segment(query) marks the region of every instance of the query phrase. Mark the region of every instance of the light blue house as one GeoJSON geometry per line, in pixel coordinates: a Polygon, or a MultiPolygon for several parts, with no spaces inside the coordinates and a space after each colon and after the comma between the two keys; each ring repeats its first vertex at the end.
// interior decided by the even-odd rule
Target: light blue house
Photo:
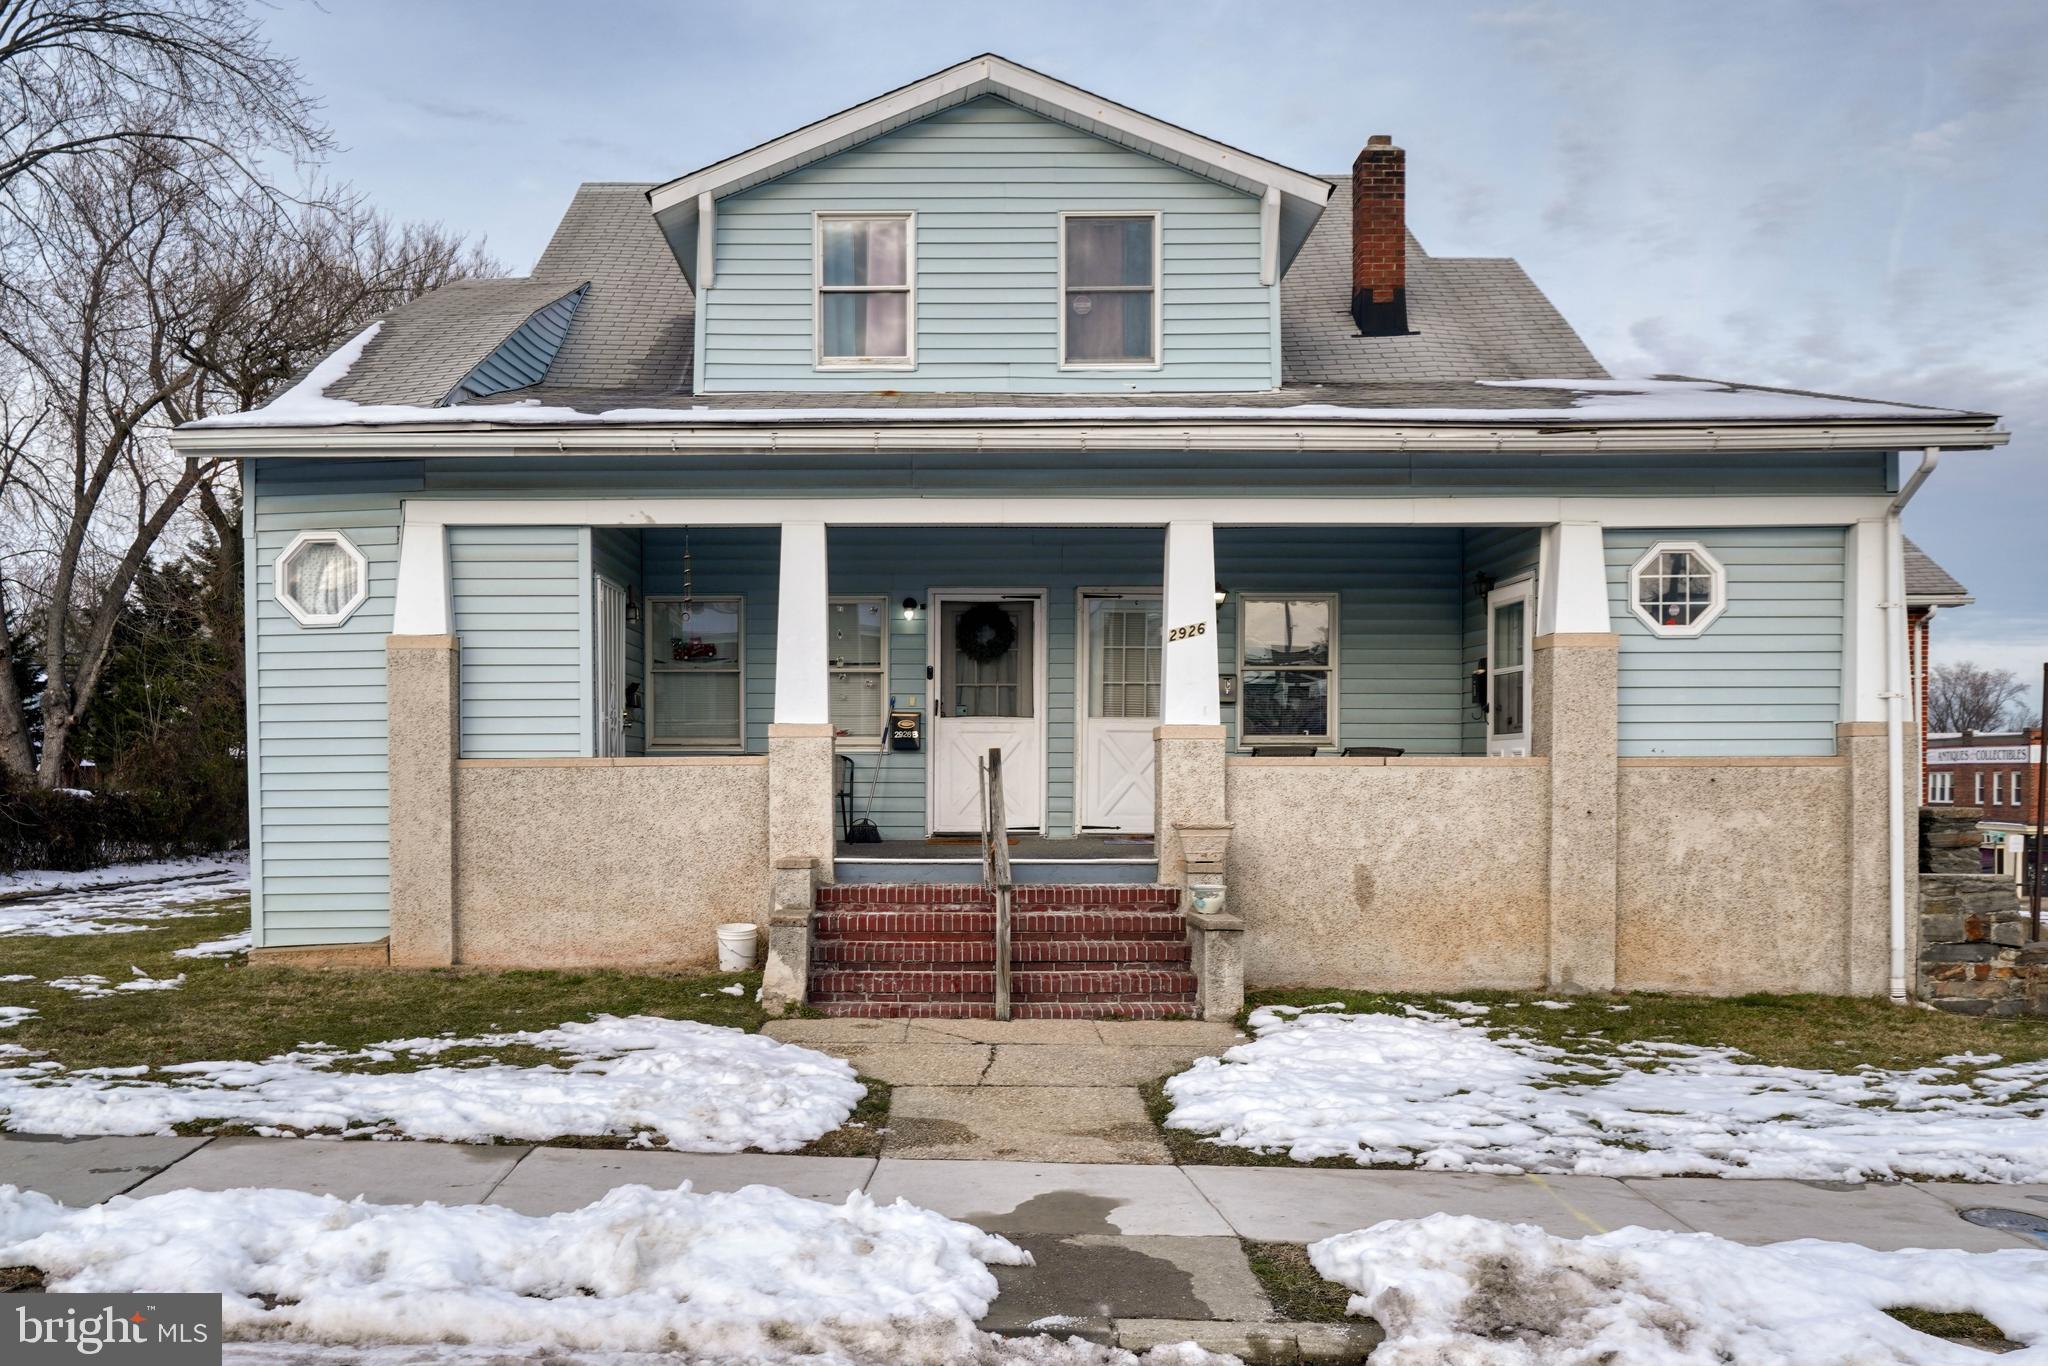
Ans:
{"type": "Polygon", "coordinates": [[[996,748],[1022,892],[1012,972],[1018,1014],[1150,1014],[1217,1009],[1236,953],[1251,981],[1417,987],[1904,990],[1905,796],[1918,780],[1905,666],[1900,511],[1943,452],[2003,443],[1991,415],[1698,381],[1613,381],[1513,260],[1432,258],[1406,233],[1404,153],[1376,136],[1346,177],[1295,170],[985,55],[663,184],[585,184],[530,277],[452,284],[374,325],[265,410],[182,429],[179,448],[245,462],[255,927],[261,950],[480,964],[698,963],[722,921],[779,925],[770,987],[843,1013],[988,1013],[994,972],[981,870],[981,762],[996,748]],[[1227,912],[1181,910],[1189,878],[1227,887],[1227,912]]]}

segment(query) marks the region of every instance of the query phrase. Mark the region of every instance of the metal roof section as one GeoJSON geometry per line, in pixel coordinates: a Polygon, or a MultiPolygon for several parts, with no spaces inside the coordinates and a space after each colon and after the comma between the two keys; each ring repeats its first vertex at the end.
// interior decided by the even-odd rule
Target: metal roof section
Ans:
{"type": "Polygon", "coordinates": [[[535,311],[460,382],[444,401],[451,404],[533,386],[545,378],[568,332],[579,305],[589,288],[586,283],[535,311]]]}
{"type": "Polygon", "coordinates": [[[989,95],[1255,196],[1278,198],[1278,270],[1284,275],[1334,192],[1330,181],[1271,161],[1164,121],[990,53],[977,56],[651,189],[646,198],[691,286],[702,289],[710,262],[700,251],[700,219],[715,212],[715,200],[768,181],[956,105],[989,95]]]}

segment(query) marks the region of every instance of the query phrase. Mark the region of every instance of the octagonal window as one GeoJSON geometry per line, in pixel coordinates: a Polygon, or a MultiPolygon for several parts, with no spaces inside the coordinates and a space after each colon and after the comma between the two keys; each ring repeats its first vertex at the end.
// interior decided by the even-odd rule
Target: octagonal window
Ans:
{"type": "Polygon", "coordinates": [[[280,555],[275,568],[275,598],[298,623],[304,626],[335,626],[344,623],[368,596],[368,570],[366,558],[343,534],[332,530],[299,533],[280,555]]]}
{"type": "Polygon", "coordinates": [[[1719,561],[1697,542],[1666,541],[1655,544],[1632,566],[1630,605],[1637,617],[1658,636],[1687,637],[1700,635],[1727,607],[1726,575],[1719,561]]]}

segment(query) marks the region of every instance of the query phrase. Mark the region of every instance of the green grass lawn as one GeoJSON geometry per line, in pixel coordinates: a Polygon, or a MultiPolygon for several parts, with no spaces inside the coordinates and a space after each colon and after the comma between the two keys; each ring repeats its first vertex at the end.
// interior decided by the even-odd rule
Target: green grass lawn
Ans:
{"type": "MultiPolygon", "coordinates": [[[[172,951],[223,937],[248,925],[248,899],[237,895],[195,914],[131,933],[0,937],[0,975],[31,974],[36,981],[0,983],[0,1004],[33,1007],[38,1014],[0,1033],[0,1038],[69,1068],[151,1066],[214,1060],[259,1060],[314,1043],[351,1051],[384,1041],[449,1034],[461,1037],[546,1029],[600,1015],[653,1015],[757,1032],[766,1017],[754,1000],[759,973],[662,974],[615,971],[397,970],[309,970],[248,964],[242,957],[179,959],[172,951]],[[186,974],[183,987],[90,998],[46,985],[51,980],[97,973],[113,985],[130,978],[132,966],[157,979],[186,974]],[[738,996],[720,991],[738,984],[738,996]]],[[[872,1155],[878,1151],[889,1108],[889,1087],[862,1077],[869,1091],[846,1124],[802,1150],[821,1155],[872,1155]]],[[[487,1057],[502,1064],[532,1066],[566,1061],[550,1050],[520,1046],[451,1049],[435,1055],[401,1054],[388,1062],[347,1061],[335,1070],[365,1072],[453,1066],[487,1057]]],[[[558,1140],[583,1146],[624,1146],[627,1135],[558,1140]]],[[[206,1132],[235,1132],[233,1126],[212,1125],[206,1132]]]]}

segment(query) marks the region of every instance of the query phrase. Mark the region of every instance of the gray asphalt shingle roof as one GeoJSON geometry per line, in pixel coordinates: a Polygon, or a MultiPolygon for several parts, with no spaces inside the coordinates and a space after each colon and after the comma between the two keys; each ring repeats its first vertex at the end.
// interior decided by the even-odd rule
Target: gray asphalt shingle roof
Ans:
{"type": "Polygon", "coordinates": [[[389,315],[356,364],[328,390],[330,396],[364,404],[437,404],[537,311],[581,285],[582,278],[548,280],[536,278],[457,281],[436,290],[389,315]]]}
{"type": "Polygon", "coordinates": [[[1962,605],[1973,600],[1966,587],[1909,538],[1905,538],[1903,564],[1906,593],[1910,603],[1928,602],[1937,604],[1962,605]]]}

